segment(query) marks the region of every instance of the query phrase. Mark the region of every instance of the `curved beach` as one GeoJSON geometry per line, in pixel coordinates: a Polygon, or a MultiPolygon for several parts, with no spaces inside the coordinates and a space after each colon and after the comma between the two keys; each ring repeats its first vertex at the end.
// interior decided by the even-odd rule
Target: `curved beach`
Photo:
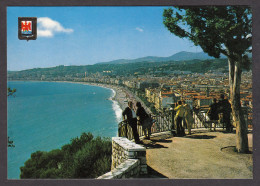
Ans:
{"type": "Polygon", "coordinates": [[[140,98],[135,95],[134,95],[128,90],[122,87],[116,86],[117,85],[103,84],[96,83],[82,82],[70,82],[73,83],[77,83],[90,85],[94,86],[98,86],[111,89],[115,91],[115,94],[113,98],[112,99],[117,102],[122,110],[124,110],[128,105],[128,101],[130,101],[130,100],[134,102],[134,107],[135,109],[135,104],[137,101],[141,102],[142,105],[149,114],[152,114],[151,109],[146,106],[140,98]]]}
{"type": "MultiPolygon", "coordinates": [[[[73,83],[84,84],[86,85],[97,86],[106,88],[111,89],[113,90],[115,94],[114,95],[111,99],[117,102],[120,107],[122,110],[126,108],[127,106],[127,101],[130,99],[126,96],[130,94],[124,90],[120,87],[115,85],[105,84],[94,83],[84,82],[76,82],[68,81],[64,81],[62,82],[73,83]]],[[[133,99],[133,97],[130,98],[133,99]]]]}

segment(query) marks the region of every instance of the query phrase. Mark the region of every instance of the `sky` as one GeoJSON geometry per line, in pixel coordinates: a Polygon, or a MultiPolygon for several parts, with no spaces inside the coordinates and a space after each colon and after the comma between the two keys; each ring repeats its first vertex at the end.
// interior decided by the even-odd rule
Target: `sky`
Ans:
{"type": "Polygon", "coordinates": [[[7,70],[14,71],[36,68],[54,67],[60,65],[87,65],[121,59],[134,59],[149,56],[167,57],[182,51],[195,52],[201,52],[201,47],[195,47],[191,41],[177,37],[170,33],[163,24],[163,10],[168,7],[145,7],[140,7],[7,7],[7,70]],[[18,17],[37,17],[37,40],[32,40],[28,41],[18,39],[18,17]]]}

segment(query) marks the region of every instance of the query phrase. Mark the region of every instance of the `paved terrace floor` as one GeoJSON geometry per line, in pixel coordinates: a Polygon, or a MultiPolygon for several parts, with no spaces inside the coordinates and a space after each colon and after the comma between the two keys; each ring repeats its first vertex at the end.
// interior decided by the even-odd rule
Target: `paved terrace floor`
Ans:
{"type": "MultiPolygon", "coordinates": [[[[153,134],[150,140],[143,140],[144,145],[147,149],[147,158],[148,172],[151,174],[147,177],[162,178],[181,179],[185,178],[196,179],[202,179],[206,178],[211,179],[253,179],[253,166],[252,153],[245,154],[239,154],[233,151],[236,142],[235,137],[235,133],[226,133],[220,130],[216,132],[210,132],[207,130],[193,130],[192,135],[188,135],[184,137],[172,137],[170,133],[158,135],[153,134]]],[[[251,152],[252,152],[252,134],[248,133],[249,141],[249,145],[251,152]]]]}

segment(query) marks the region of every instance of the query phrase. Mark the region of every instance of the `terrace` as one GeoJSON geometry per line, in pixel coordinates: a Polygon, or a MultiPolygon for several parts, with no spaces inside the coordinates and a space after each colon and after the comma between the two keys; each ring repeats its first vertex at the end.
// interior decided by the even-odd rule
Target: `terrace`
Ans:
{"type": "Polygon", "coordinates": [[[248,134],[250,152],[246,154],[239,154],[234,151],[236,143],[236,136],[235,132],[231,133],[226,133],[222,123],[218,123],[216,131],[211,132],[211,122],[207,121],[207,117],[202,113],[198,114],[194,113],[195,124],[192,127],[192,134],[184,137],[174,137],[171,132],[171,126],[174,116],[173,111],[159,115],[153,116],[154,122],[152,129],[152,134],[150,140],[144,139],[144,135],[141,126],[138,126],[138,131],[143,144],[138,146],[133,141],[129,141],[133,139],[131,128],[124,121],[119,124],[118,137],[113,139],[113,144],[112,171],[98,178],[101,179],[143,178],[167,178],[178,179],[182,178],[197,179],[234,179],[238,178],[243,179],[253,179],[252,141],[252,131],[250,128],[248,134]]]}

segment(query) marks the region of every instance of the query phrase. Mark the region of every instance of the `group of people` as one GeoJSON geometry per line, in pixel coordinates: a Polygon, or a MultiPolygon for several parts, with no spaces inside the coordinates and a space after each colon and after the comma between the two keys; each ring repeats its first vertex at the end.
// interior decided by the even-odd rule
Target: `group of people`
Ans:
{"type": "Polygon", "coordinates": [[[151,131],[152,121],[151,117],[147,114],[145,110],[142,106],[140,102],[137,102],[136,105],[136,112],[133,108],[133,104],[130,100],[128,103],[128,107],[126,107],[122,114],[123,115],[123,119],[126,120],[132,129],[133,135],[135,142],[135,143],[139,144],[142,143],[139,138],[139,135],[137,129],[137,124],[142,125],[142,128],[146,139],[150,139],[151,131]]]}
{"type": "Polygon", "coordinates": [[[174,128],[176,129],[176,133],[175,135],[179,137],[185,136],[185,127],[189,129],[188,130],[189,136],[191,133],[191,129],[192,125],[194,122],[192,111],[189,105],[185,103],[184,99],[183,101],[178,101],[174,109],[176,112],[175,118],[174,119],[174,123],[175,127],[174,128]]]}
{"type": "Polygon", "coordinates": [[[210,120],[214,121],[214,131],[216,127],[216,120],[217,122],[220,118],[219,115],[222,114],[222,122],[225,127],[227,132],[231,132],[233,131],[233,127],[231,124],[231,119],[230,119],[232,108],[231,110],[231,105],[227,99],[226,100],[224,94],[221,94],[220,99],[217,103],[217,101],[215,97],[213,101],[213,102],[210,106],[209,110],[207,114],[209,115],[210,120]]]}
{"type": "MultiPolygon", "coordinates": [[[[128,103],[128,107],[124,110],[122,114],[124,120],[126,120],[132,129],[133,135],[136,143],[138,144],[142,143],[139,138],[139,135],[137,129],[137,124],[141,125],[146,139],[150,139],[151,131],[152,121],[151,117],[147,114],[145,110],[142,106],[140,102],[136,102],[136,112],[133,107],[133,104],[130,100],[128,103]]],[[[174,109],[176,112],[174,119],[174,124],[171,128],[175,129],[174,135],[180,137],[185,136],[185,128],[189,129],[188,130],[188,134],[191,135],[191,128],[194,123],[193,112],[190,106],[183,101],[178,101],[174,109]]],[[[218,102],[215,97],[213,102],[210,106],[208,113],[207,113],[214,124],[214,131],[216,127],[216,123],[219,119],[219,114],[221,113],[223,117],[223,122],[227,132],[232,132],[233,128],[230,121],[231,105],[228,101],[222,93],[218,102]]]]}
{"type": "MultiPolygon", "coordinates": [[[[218,103],[216,98],[215,97],[212,104],[211,104],[209,109],[207,113],[211,121],[213,122],[214,126],[214,132],[216,129],[216,123],[219,122],[220,116],[219,118],[220,113],[222,115],[221,119],[223,120],[221,121],[226,128],[227,133],[228,132],[232,132],[233,130],[233,126],[231,125],[231,121],[230,117],[232,109],[231,110],[231,105],[227,99],[226,100],[224,94],[221,94],[220,99],[218,103]]],[[[174,120],[174,129],[175,127],[174,135],[179,136],[185,136],[185,128],[189,129],[188,130],[188,134],[190,135],[191,133],[191,129],[192,125],[194,122],[193,114],[192,110],[189,105],[184,102],[186,101],[178,101],[174,109],[176,113],[174,120]]]]}

